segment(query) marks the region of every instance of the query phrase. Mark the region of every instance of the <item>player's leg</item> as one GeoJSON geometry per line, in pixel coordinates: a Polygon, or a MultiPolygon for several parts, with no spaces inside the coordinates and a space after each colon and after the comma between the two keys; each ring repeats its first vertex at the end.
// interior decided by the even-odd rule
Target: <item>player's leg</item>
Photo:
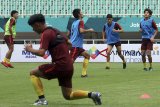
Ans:
{"type": "Polygon", "coordinates": [[[72,47],[70,53],[73,63],[75,61],[77,57],[81,55],[84,56],[85,60],[84,58],[83,66],[82,73],[81,77],[87,77],[87,71],[86,73],[88,64],[89,62],[90,56],[87,52],[86,53],[84,49],[75,47],[72,47]]]}
{"type": "Polygon", "coordinates": [[[66,100],[74,100],[87,98],[91,98],[94,102],[96,105],[101,105],[102,104],[101,101],[101,97],[100,99],[101,95],[99,92],[92,92],[81,90],[72,91],[72,88],[69,88],[61,86],[62,92],[63,95],[66,100]]]}
{"type": "Polygon", "coordinates": [[[72,83],[73,69],[73,65],[71,63],[67,63],[69,64],[64,68],[62,69],[66,71],[61,72],[58,72],[57,76],[58,78],[59,86],[61,86],[62,93],[65,99],[68,100],[73,100],[86,98],[90,98],[94,100],[95,104],[99,105],[101,104],[101,100],[100,98],[101,94],[98,92],[92,92],[81,90],[72,91],[72,83]]]}
{"type": "Polygon", "coordinates": [[[121,50],[121,44],[119,42],[116,46],[119,57],[122,59],[123,63],[123,69],[126,69],[126,62],[124,57],[121,52],[122,48],[121,50]]]}
{"type": "Polygon", "coordinates": [[[10,62],[10,60],[14,49],[14,45],[13,44],[11,45],[7,45],[9,50],[8,51],[6,54],[5,58],[9,60],[9,64],[10,62]]]}
{"type": "Polygon", "coordinates": [[[146,50],[141,50],[142,60],[144,68],[144,71],[147,71],[146,60],[146,50]]]}
{"type": "Polygon", "coordinates": [[[10,36],[5,36],[4,39],[6,43],[9,50],[8,50],[4,59],[2,62],[2,64],[6,67],[15,68],[11,65],[10,61],[14,48],[13,38],[10,36]]]}
{"type": "Polygon", "coordinates": [[[152,63],[152,59],[151,52],[153,49],[153,44],[150,40],[147,45],[147,49],[146,53],[148,58],[149,64],[149,71],[152,71],[153,70],[152,63]]]}
{"type": "Polygon", "coordinates": [[[73,100],[77,99],[88,98],[88,94],[89,92],[88,91],[78,90],[73,92],[72,89],[73,88],[69,88],[61,86],[62,93],[64,98],[67,100],[73,100]]]}
{"type": "Polygon", "coordinates": [[[8,67],[13,68],[13,67],[10,62],[11,57],[14,47],[14,45],[7,45],[9,50],[8,50],[4,59],[3,60],[2,64],[6,67],[8,67]]]}
{"type": "Polygon", "coordinates": [[[87,69],[90,57],[90,56],[84,49],[80,49],[81,56],[85,57],[84,58],[83,65],[82,73],[81,77],[87,77],[87,69]]]}
{"type": "Polygon", "coordinates": [[[144,40],[142,40],[141,49],[142,60],[144,68],[142,69],[145,71],[147,71],[146,62],[146,52],[147,48],[146,43],[144,40]]]}
{"type": "Polygon", "coordinates": [[[101,98],[100,100],[101,94],[98,92],[92,92],[81,90],[72,91],[72,82],[73,70],[73,66],[72,62],[68,62],[68,65],[64,67],[58,67],[60,66],[54,67],[56,68],[51,71],[54,73],[50,74],[54,77],[57,77],[58,78],[59,86],[61,86],[62,93],[65,99],[68,100],[73,100],[86,98],[90,98],[94,100],[95,104],[99,104],[100,106],[101,102],[101,98]],[[61,71],[58,71],[59,70],[61,71]]]}
{"type": "Polygon", "coordinates": [[[36,93],[37,93],[38,97],[38,101],[37,99],[33,105],[47,105],[48,103],[45,98],[44,93],[42,82],[41,83],[40,76],[41,78],[45,78],[45,77],[41,71],[40,72],[39,68],[37,68],[35,69],[30,72],[30,78],[36,93]]]}
{"type": "Polygon", "coordinates": [[[152,65],[152,61],[151,50],[147,50],[146,53],[148,58],[149,64],[149,71],[152,71],[153,70],[152,65]]]}
{"type": "Polygon", "coordinates": [[[40,78],[49,79],[56,78],[53,76],[56,76],[57,71],[56,69],[53,73],[52,71],[55,69],[55,65],[53,64],[44,64],[42,65],[41,65],[37,68],[31,71],[30,73],[31,81],[38,96],[38,100],[36,101],[35,101],[34,105],[47,105],[48,103],[45,98],[44,93],[42,82],[41,82],[40,78]]]}
{"type": "Polygon", "coordinates": [[[110,54],[113,47],[113,45],[107,45],[107,49],[106,54],[107,54],[106,63],[106,69],[110,69],[110,54]]]}

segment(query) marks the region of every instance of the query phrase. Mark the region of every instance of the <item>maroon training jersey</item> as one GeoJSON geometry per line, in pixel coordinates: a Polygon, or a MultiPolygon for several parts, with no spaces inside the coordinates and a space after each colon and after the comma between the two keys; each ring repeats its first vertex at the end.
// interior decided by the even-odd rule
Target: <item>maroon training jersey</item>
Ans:
{"type": "MultiPolygon", "coordinates": [[[[71,61],[70,55],[69,54],[69,50],[66,42],[60,43],[54,47],[50,44],[53,44],[53,41],[54,43],[57,35],[57,32],[60,32],[57,30],[47,29],[45,30],[44,31],[41,36],[40,47],[42,49],[48,50],[52,58],[52,63],[55,63],[59,65],[64,65],[65,63],[65,65],[71,61]]],[[[64,37],[65,39],[66,41],[66,37],[64,37]]]]}

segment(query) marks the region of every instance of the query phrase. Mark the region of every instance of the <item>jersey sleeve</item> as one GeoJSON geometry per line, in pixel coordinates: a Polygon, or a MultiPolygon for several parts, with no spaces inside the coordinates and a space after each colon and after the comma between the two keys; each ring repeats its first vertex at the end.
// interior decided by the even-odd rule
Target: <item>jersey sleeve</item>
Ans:
{"type": "Polygon", "coordinates": [[[118,30],[122,30],[122,27],[117,23],[115,23],[114,29],[118,30]]]}
{"type": "Polygon", "coordinates": [[[79,28],[84,28],[84,21],[81,20],[79,24],[79,28]]]}
{"type": "Polygon", "coordinates": [[[152,27],[156,30],[158,30],[157,26],[154,20],[152,22],[152,27]]]}
{"type": "Polygon", "coordinates": [[[47,30],[43,32],[41,36],[40,47],[40,49],[43,49],[48,50],[49,46],[49,43],[55,40],[56,39],[56,35],[54,31],[50,30],[47,30]]]}
{"type": "Polygon", "coordinates": [[[16,19],[12,18],[11,17],[9,26],[12,27],[12,25],[15,25],[15,20],[16,19]]]}

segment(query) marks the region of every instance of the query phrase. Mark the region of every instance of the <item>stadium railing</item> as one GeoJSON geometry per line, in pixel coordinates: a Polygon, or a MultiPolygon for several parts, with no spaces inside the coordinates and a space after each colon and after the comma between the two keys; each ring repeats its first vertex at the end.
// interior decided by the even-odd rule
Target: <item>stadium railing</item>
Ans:
{"type": "MultiPolygon", "coordinates": [[[[24,39],[26,40],[22,39],[15,39],[15,41],[14,39],[15,43],[20,44],[24,44],[30,42],[34,44],[39,44],[40,39],[24,39]]],[[[104,41],[101,39],[84,39],[84,44],[104,44],[104,41]]],[[[141,39],[121,39],[122,44],[134,44],[141,43],[141,39]]],[[[160,43],[160,39],[155,39],[156,43],[155,41],[155,44],[159,44],[160,43]]],[[[0,40],[0,43],[3,44],[5,43],[4,40],[0,40]]]]}

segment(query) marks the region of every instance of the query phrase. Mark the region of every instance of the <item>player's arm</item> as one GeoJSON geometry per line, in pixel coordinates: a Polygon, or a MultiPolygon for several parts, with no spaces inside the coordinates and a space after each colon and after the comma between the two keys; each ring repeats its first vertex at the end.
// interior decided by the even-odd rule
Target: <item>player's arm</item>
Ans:
{"type": "Polygon", "coordinates": [[[33,49],[31,44],[27,44],[25,47],[25,50],[34,54],[38,56],[39,56],[43,57],[45,54],[46,50],[48,50],[49,44],[51,42],[52,42],[56,39],[56,35],[55,32],[50,33],[52,32],[47,32],[47,31],[43,33],[41,38],[40,47],[39,49],[33,49]]]}
{"type": "Polygon", "coordinates": [[[158,29],[156,24],[153,20],[152,22],[152,26],[155,30],[155,31],[151,38],[150,37],[151,42],[155,42],[155,40],[154,39],[158,32],[158,29]]]}
{"type": "Polygon", "coordinates": [[[12,27],[15,23],[15,19],[13,18],[10,19],[9,30],[10,34],[13,35],[12,27]]]}
{"type": "Polygon", "coordinates": [[[72,46],[72,44],[68,38],[69,37],[64,36],[66,42],[69,48],[70,50],[72,46]]]}
{"type": "Polygon", "coordinates": [[[93,32],[95,31],[91,28],[89,29],[80,28],[80,33],[85,33],[89,32],[93,32]]]}
{"type": "Polygon", "coordinates": [[[67,44],[70,50],[72,48],[72,44],[68,38],[67,40],[67,44]]]}
{"type": "Polygon", "coordinates": [[[32,48],[32,44],[26,44],[25,46],[25,50],[34,54],[38,56],[39,56],[43,57],[45,54],[46,50],[44,49],[39,49],[37,50],[32,48]]]}
{"type": "Polygon", "coordinates": [[[66,35],[61,34],[64,36],[64,37],[67,44],[69,48],[69,50],[72,46],[72,44],[69,39],[70,34],[70,30],[69,29],[66,35]]]}
{"type": "Polygon", "coordinates": [[[72,44],[68,38],[66,38],[67,40],[66,39],[67,45],[72,45],[72,44]]]}
{"type": "Polygon", "coordinates": [[[6,24],[4,24],[4,33],[6,30],[6,24]]]}
{"type": "Polygon", "coordinates": [[[70,32],[69,29],[66,35],[67,35],[68,38],[70,36],[70,32]]]}
{"type": "Polygon", "coordinates": [[[117,23],[116,22],[113,30],[114,32],[118,32],[119,33],[124,32],[123,28],[117,23]]]}
{"type": "Polygon", "coordinates": [[[81,33],[94,32],[94,30],[92,28],[88,29],[84,29],[84,22],[82,21],[80,21],[79,26],[79,32],[81,33]]]}
{"type": "Polygon", "coordinates": [[[46,50],[44,49],[42,49],[36,50],[32,48],[30,52],[38,56],[39,56],[43,57],[45,54],[46,50]]]}
{"type": "Polygon", "coordinates": [[[104,25],[102,32],[102,38],[104,42],[105,40],[105,36],[106,38],[105,31],[105,27],[104,25]]]}
{"type": "Polygon", "coordinates": [[[152,27],[153,27],[155,31],[152,37],[154,39],[158,32],[158,29],[156,24],[154,20],[152,23],[152,27]]]}
{"type": "Polygon", "coordinates": [[[142,32],[141,22],[140,24],[140,28],[139,32],[142,32]]]}

